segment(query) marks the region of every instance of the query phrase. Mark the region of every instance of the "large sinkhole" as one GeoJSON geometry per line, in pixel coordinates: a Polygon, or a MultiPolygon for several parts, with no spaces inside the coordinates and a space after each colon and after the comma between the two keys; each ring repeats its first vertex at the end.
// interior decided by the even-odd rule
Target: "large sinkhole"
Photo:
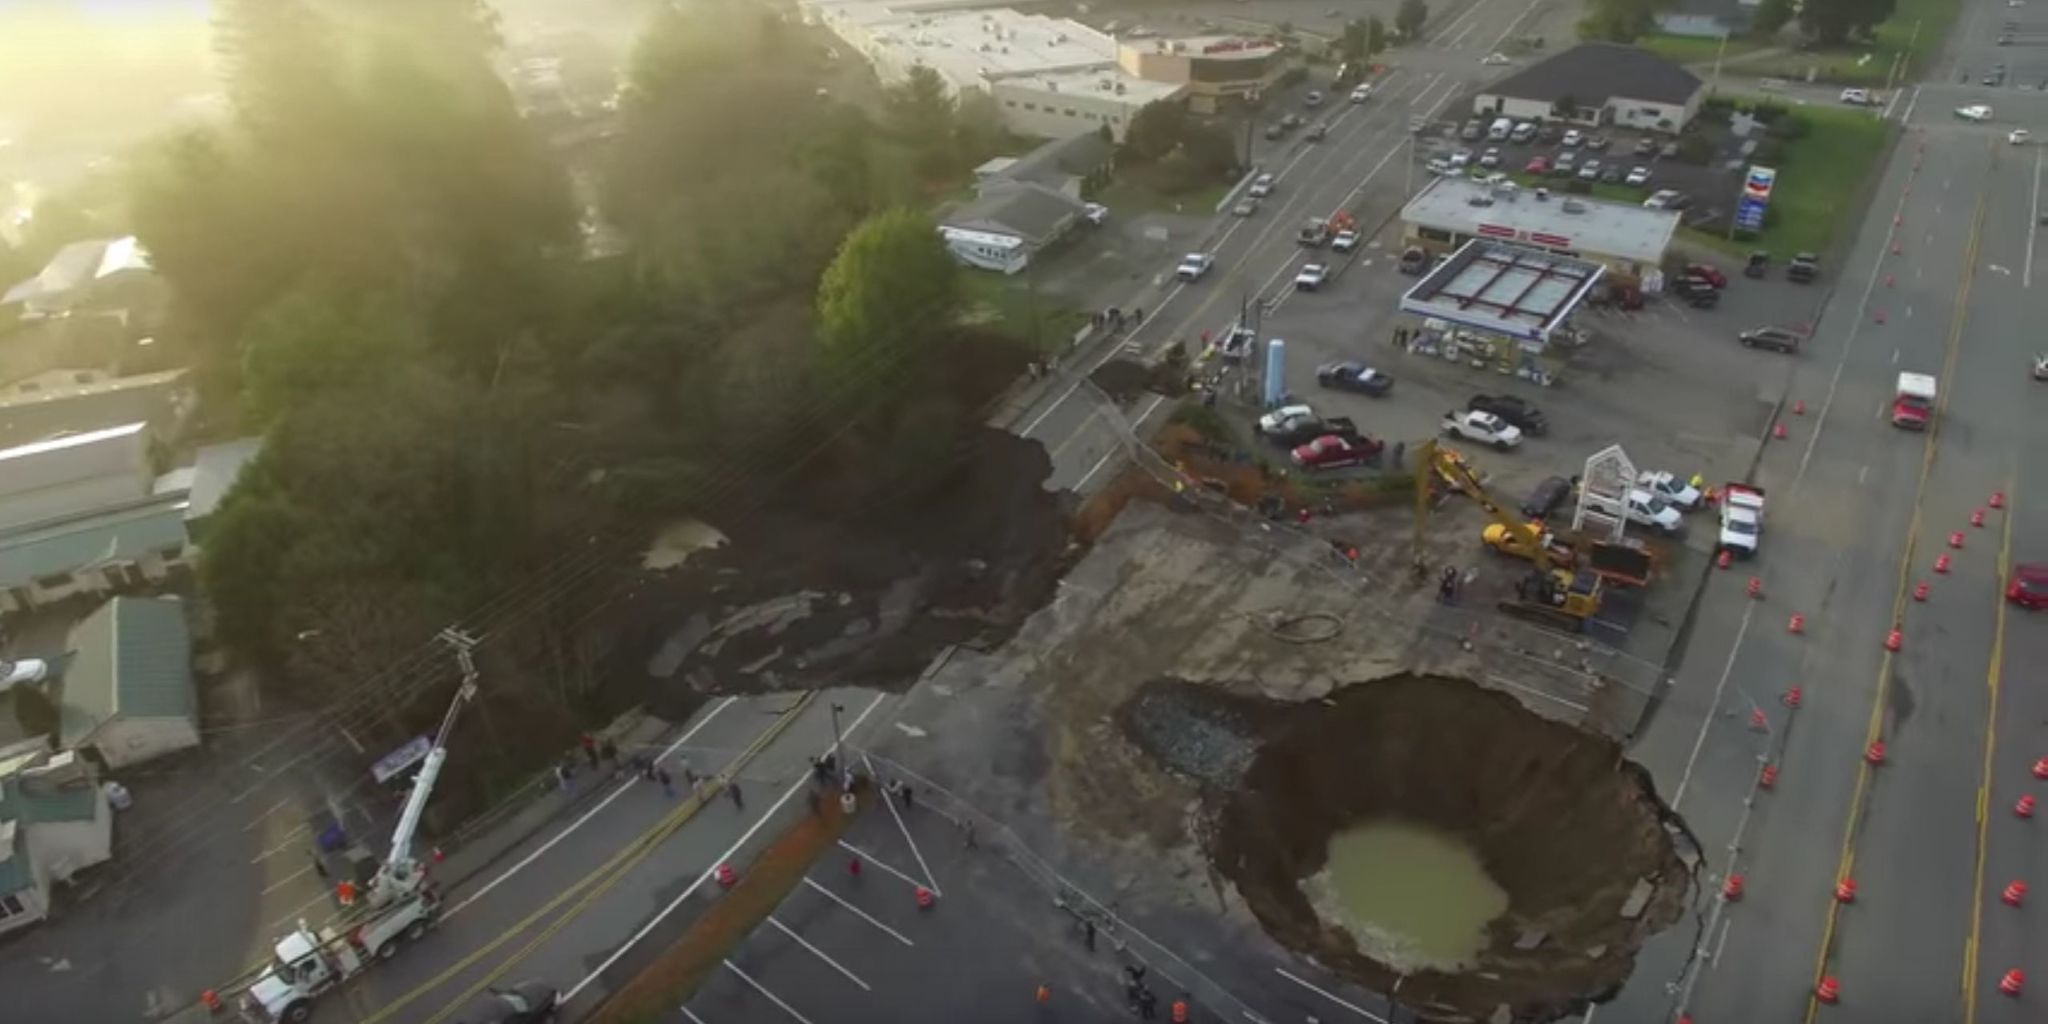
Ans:
{"type": "Polygon", "coordinates": [[[1435,1021],[1552,1021],[1615,991],[1627,977],[1641,942],[1678,919],[1693,882],[1678,849],[1692,846],[1681,825],[1614,742],[1535,715],[1507,695],[1452,678],[1399,676],[1343,688],[1321,703],[1291,705],[1227,696],[1215,688],[1172,681],[1150,683],[1122,710],[1124,727],[1155,757],[1205,784],[1212,860],[1276,941],[1363,985],[1388,993],[1398,980],[1400,1005],[1435,1021]]]}

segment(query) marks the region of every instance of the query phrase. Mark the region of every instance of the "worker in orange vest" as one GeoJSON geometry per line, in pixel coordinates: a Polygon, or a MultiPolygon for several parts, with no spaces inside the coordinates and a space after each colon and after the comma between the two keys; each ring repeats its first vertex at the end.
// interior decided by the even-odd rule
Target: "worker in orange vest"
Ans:
{"type": "Polygon", "coordinates": [[[337,885],[337,898],[342,906],[349,906],[354,903],[356,895],[356,888],[353,882],[345,880],[337,885]]]}

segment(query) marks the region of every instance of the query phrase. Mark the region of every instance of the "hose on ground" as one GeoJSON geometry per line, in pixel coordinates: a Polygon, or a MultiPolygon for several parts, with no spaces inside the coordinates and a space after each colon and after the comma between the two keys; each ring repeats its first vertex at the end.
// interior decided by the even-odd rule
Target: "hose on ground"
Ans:
{"type": "Polygon", "coordinates": [[[1294,644],[1309,644],[1325,642],[1337,637],[1343,631],[1343,619],[1334,613],[1322,612],[1311,612],[1292,615],[1272,615],[1259,618],[1262,628],[1277,639],[1294,644]]]}

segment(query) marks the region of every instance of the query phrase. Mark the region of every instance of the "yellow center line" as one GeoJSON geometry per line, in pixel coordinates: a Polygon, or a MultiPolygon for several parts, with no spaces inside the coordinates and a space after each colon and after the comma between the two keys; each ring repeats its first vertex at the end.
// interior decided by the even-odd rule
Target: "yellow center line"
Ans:
{"type": "MultiPolygon", "coordinates": [[[[1945,350],[1940,379],[1951,382],[1939,394],[1923,448],[1923,458],[1913,500],[1913,512],[1904,541],[1891,616],[1886,628],[1902,622],[1913,560],[1922,523],[1922,507],[1948,402],[1954,391],[1954,369],[1967,316],[1967,306],[1979,250],[1989,190],[1980,191],[1965,250],[1962,273],[1945,350]]],[[[1835,882],[1852,877],[1856,852],[1856,842],[1873,768],[1865,759],[1860,764],[1842,839],[1835,882]]],[[[1804,1020],[1812,1024],[1821,1008],[1815,989],[1828,970],[1841,904],[1830,896],[1824,916],[1824,928],[1815,963],[1804,1020]]],[[[1866,748],[1881,738],[1894,655],[1887,650],[1880,660],[1874,696],[1864,742],[1866,748]]],[[[1998,150],[1987,142],[1995,169],[1998,150]]]]}
{"type": "MultiPolygon", "coordinates": [[[[1977,830],[1970,930],[1965,945],[1961,982],[1965,1008],[1964,1024],[1974,1024],[1976,1017],[1979,943],[1985,891],[1984,884],[1988,839],[1989,805],[1998,716],[2004,641],[2008,610],[2004,592],[2009,577],[2014,514],[2010,499],[2006,508],[2002,542],[1998,562],[1998,591],[1994,599],[1997,603],[1994,634],[1986,680],[1988,700],[1982,774],[1977,800],[1977,830]]],[[[2004,490],[2010,496],[2018,494],[2014,478],[2008,477],[2004,490]]]]}

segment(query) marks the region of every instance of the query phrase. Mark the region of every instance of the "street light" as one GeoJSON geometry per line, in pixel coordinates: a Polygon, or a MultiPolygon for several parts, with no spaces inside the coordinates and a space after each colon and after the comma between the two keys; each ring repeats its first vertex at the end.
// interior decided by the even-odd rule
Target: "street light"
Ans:
{"type": "Polygon", "coordinates": [[[841,771],[848,770],[843,753],[843,742],[840,724],[840,714],[844,709],[843,705],[833,701],[830,706],[833,735],[833,756],[841,771]]]}

